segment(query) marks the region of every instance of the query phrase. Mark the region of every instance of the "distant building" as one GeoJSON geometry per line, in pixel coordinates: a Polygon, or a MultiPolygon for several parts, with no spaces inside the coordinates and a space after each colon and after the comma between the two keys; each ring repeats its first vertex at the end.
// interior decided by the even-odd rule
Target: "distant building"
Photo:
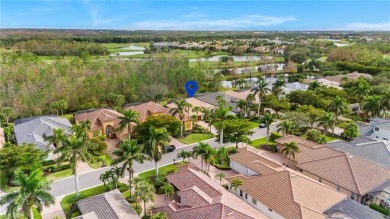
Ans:
{"type": "Polygon", "coordinates": [[[341,75],[327,76],[323,78],[331,81],[340,83],[344,80],[350,81],[355,80],[361,77],[368,79],[371,79],[372,77],[372,75],[363,73],[354,72],[343,75],[341,75]]]}
{"type": "Polygon", "coordinates": [[[383,140],[388,144],[390,143],[389,138],[390,140],[390,119],[380,118],[376,117],[374,118],[370,118],[370,122],[367,124],[359,124],[358,123],[360,136],[376,139],[383,140]]]}
{"type": "MultiPolygon", "coordinates": [[[[30,143],[36,146],[35,147],[44,151],[48,150],[53,151],[55,148],[55,146],[51,144],[45,140],[46,137],[53,135],[53,129],[63,129],[66,135],[71,135],[71,128],[72,124],[65,118],[60,117],[53,115],[48,115],[46,116],[35,117],[20,119],[15,121],[14,132],[15,130],[16,141],[18,145],[22,145],[24,143],[30,143]]],[[[53,159],[53,155],[50,151],[48,159],[53,159]]]]}
{"type": "Polygon", "coordinates": [[[286,85],[282,87],[282,89],[284,93],[284,94],[288,94],[293,91],[303,90],[304,91],[308,90],[308,87],[310,87],[306,84],[298,82],[294,82],[290,83],[286,83],[286,85]]]}
{"type": "Polygon", "coordinates": [[[283,55],[285,54],[285,48],[283,45],[282,47],[278,47],[272,50],[272,54],[283,55]]]}
{"type": "Polygon", "coordinates": [[[139,219],[141,218],[134,210],[131,206],[119,191],[120,190],[114,190],[109,192],[108,192],[80,200],[77,205],[82,215],[75,218],[76,219],[139,219]]]}

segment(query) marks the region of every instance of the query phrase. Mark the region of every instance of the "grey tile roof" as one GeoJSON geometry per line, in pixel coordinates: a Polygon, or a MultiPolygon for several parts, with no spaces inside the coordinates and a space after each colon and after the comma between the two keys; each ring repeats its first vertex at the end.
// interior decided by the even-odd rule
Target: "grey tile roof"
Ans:
{"type": "Polygon", "coordinates": [[[327,146],[347,153],[352,155],[357,156],[369,161],[385,167],[390,168],[390,152],[386,145],[381,141],[376,141],[374,140],[370,141],[366,140],[368,138],[357,138],[356,141],[359,142],[364,140],[369,142],[357,143],[342,141],[333,142],[326,145],[327,146]]]}
{"type": "Polygon", "coordinates": [[[307,90],[309,86],[306,84],[305,84],[298,82],[291,82],[293,83],[288,83],[282,88],[284,91],[284,92],[288,93],[292,91],[303,90],[307,90]]]}
{"type": "MultiPolygon", "coordinates": [[[[15,121],[15,125],[14,129],[17,142],[18,146],[24,143],[31,143],[35,145],[35,147],[46,151],[48,143],[44,139],[45,136],[49,136],[53,134],[53,129],[60,128],[64,130],[66,134],[70,134],[71,123],[65,118],[62,118],[57,116],[49,115],[50,116],[45,116],[28,118],[15,121]]],[[[51,150],[55,146],[51,145],[51,150]]]]}
{"type": "Polygon", "coordinates": [[[235,97],[233,97],[224,93],[218,92],[210,92],[208,93],[204,93],[196,95],[195,98],[212,105],[217,106],[219,105],[217,99],[216,99],[219,95],[223,96],[226,102],[226,106],[231,106],[232,108],[231,112],[238,112],[240,111],[236,109],[236,103],[239,99],[235,97]]]}
{"type": "Polygon", "coordinates": [[[366,143],[374,142],[378,142],[377,141],[376,139],[373,139],[365,137],[360,137],[356,138],[350,142],[357,144],[366,143]]]}
{"type": "Polygon", "coordinates": [[[360,135],[361,136],[369,137],[370,136],[373,134],[373,127],[369,125],[363,124],[358,124],[358,127],[360,135]]]}
{"type": "Polygon", "coordinates": [[[381,118],[377,117],[373,118],[371,118],[370,121],[369,125],[375,127],[381,128],[383,129],[390,130],[390,119],[381,118]]]}
{"type": "Polygon", "coordinates": [[[369,219],[367,218],[374,219],[388,219],[390,218],[370,208],[350,199],[346,199],[337,204],[324,212],[326,214],[331,218],[348,218],[365,219],[369,219]]]}
{"type": "Polygon", "coordinates": [[[95,212],[95,213],[99,219],[119,219],[123,218],[130,219],[140,219],[139,215],[135,212],[131,206],[118,190],[115,190],[98,195],[85,199],[80,200],[77,205],[81,213],[85,215],[91,212],[95,212]]]}

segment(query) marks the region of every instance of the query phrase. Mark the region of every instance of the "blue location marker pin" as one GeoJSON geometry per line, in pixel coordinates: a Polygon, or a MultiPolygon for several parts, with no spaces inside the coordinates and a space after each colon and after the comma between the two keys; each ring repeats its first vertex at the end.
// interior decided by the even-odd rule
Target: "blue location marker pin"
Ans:
{"type": "Polygon", "coordinates": [[[189,97],[193,97],[195,94],[198,88],[198,86],[197,82],[193,81],[194,80],[190,80],[186,82],[185,87],[186,90],[189,97]]]}

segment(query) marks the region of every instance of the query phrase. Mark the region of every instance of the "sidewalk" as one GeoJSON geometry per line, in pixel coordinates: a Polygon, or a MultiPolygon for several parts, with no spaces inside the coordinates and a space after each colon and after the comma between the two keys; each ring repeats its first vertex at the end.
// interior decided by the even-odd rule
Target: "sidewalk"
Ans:
{"type": "MultiPolygon", "coordinates": [[[[210,129],[209,124],[203,121],[198,121],[198,125],[199,125],[204,128],[208,130],[209,131],[210,129]]],[[[211,126],[211,133],[215,135],[218,133],[217,129],[213,126],[211,126]]]]}
{"type": "Polygon", "coordinates": [[[42,219],[52,219],[56,217],[56,216],[60,218],[65,218],[65,215],[60,204],[61,201],[63,197],[59,197],[55,199],[55,204],[48,207],[43,206],[42,212],[41,213],[42,219]]]}
{"type": "Polygon", "coordinates": [[[82,162],[78,162],[77,167],[78,174],[80,174],[88,172],[94,171],[95,169],[91,167],[86,163],[82,162]]]}

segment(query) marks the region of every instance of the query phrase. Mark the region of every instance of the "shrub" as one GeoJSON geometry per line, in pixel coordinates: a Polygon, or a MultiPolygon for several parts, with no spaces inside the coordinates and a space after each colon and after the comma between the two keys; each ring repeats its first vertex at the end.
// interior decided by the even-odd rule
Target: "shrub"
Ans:
{"type": "Polygon", "coordinates": [[[231,149],[228,150],[228,155],[229,155],[237,153],[237,149],[235,148],[231,149]]]}
{"type": "Polygon", "coordinates": [[[102,141],[106,140],[106,136],[104,135],[99,135],[98,138],[102,141]]]}
{"type": "Polygon", "coordinates": [[[269,151],[273,153],[276,153],[278,151],[277,146],[273,144],[269,144],[268,146],[266,145],[261,145],[261,149],[269,151]]]}
{"type": "Polygon", "coordinates": [[[90,141],[94,143],[97,143],[103,141],[98,137],[93,137],[95,138],[91,138],[90,141]]]}
{"type": "Polygon", "coordinates": [[[55,173],[53,172],[58,172],[64,170],[69,169],[71,168],[71,164],[66,164],[59,167],[55,166],[50,167],[50,172],[55,173]]]}
{"type": "Polygon", "coordinates": [[[93,151],[96,155],[100,155],[104,153],[106,152],[104,151],[106,151],[108,147],[106,143],[102,141],[95,143],[97,144],[97,148],[93,151]]]}
{"type": "Polygon", "coordinates": [[[46,166],[50,165],[55,164],[55,161],[53,160],[45,160],[42,162],[42,166],[46,166]]]}
{"type": "Polygon", "coordinates": [[[371,208],[385,215],[389,216],[390,214],[390,213],[389,209],[387,209],[378,205],[377,205],[373,203],[372,203],[368,206],[371,208]]]}
{"type": "Polygon", "coordinates": [[[270,136],[270,139],[273,141],[277,139],[282,137],[282,134],[281,134],[277,132],[272,132],[270,136]]]}
{"type": "Polygon", "coordinates": [[[221,170],[231,170],[230,166],[223,164],[214,163],[213,165],[218,169],[221,170]]]}
{"type": "Polygon", "coordinates": [[[119,183],[118,186],[118,190],[122,193],[129,189],[129,186],[128,185],[123,183],[119,183]]]}

